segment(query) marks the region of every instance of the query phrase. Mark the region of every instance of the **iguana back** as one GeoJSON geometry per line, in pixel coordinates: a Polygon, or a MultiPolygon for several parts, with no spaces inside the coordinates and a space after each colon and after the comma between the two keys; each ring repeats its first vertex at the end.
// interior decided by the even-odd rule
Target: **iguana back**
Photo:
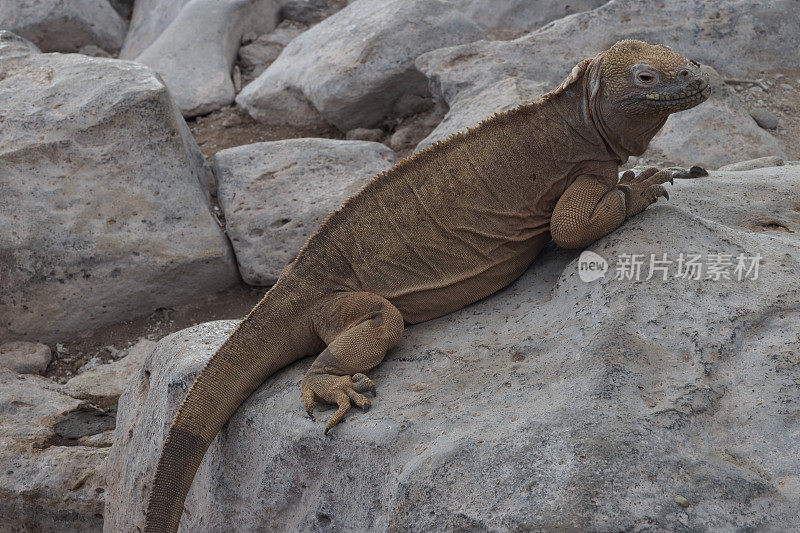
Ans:
{"type": "Polygon", "coordinates": [[[588,173],[616,173],[617,157],[609,153],[595,128],[579,119],[586,113],[581,83],[573,83],[545,96],[543,100],[491,117],[474,128],[436,143],[378,176],[325,222],[286,272],[285,277],[312,278],[329,289],[376,293],[396,306],[407,323],[415,323],[447,314],[498,290],[523,273],[549,238],[550,216],[559,197],[577,176],[588,173]]]}

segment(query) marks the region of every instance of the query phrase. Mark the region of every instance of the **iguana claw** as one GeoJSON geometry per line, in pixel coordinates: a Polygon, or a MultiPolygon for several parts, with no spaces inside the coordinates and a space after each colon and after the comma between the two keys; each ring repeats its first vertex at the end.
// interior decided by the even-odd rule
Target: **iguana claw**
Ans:
{"type": "Polygon", "coordinates": [[[669,200],[669,195],[665,188],[662,184],[669,182],[670,184],[674,183],[675,172],[680,169],[673,168],[660,170],[655,167],[650,167],[637,174],[630,170],[624,172],[619,181],[617,188],[624,192],[626,203],[626,218],[639,213],[656,201],[659,196],[669,200]]]}
{"type": "Polygon", "coordinates": [[[338,409],[328,421],[325,430],[325,435],[342,420],[351,408],[351,403],[357,404],[366,413],[371,407],[371,401],[361,393],[375,390],[374,383],[365,374],[357,373],[352,376],[341,376],[323,373],[311,373],[302,381],[302,391],[301,400],[304,404],[308,415],[313,418],[314,401],[338,404],[338,409]]]}

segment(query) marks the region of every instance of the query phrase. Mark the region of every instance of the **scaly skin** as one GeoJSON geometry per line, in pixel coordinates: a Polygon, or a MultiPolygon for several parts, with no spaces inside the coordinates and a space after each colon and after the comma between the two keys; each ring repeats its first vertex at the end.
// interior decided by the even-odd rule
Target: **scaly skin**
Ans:
{"type": "Polygon", "coordinates": [[[551,238],[561,247],[582,247],[609,233],[667,193],[662,184],[671,179],[672,172],[649,169],[637,175],[625,173],[618,184],[618,166],[630,156],[641,154],[670,113],[687,109],[707,99],[711,88],[696,64],[665,47],[624,40],[596,57],[582,61],[556,90],[534,102],[494,116],[470,130],[433,145],[382,174],[328,218],[273,287],[202,370],[177,413],[161,454],[147,510],[145,532],[177,532],[186,495],[203,456],[218,431],[243,401],[271,374],[300,358],[320,353],[302,383],[301,401],[312,418],[315,400],[338,404],[339,409],[326,424],[326,432],[342,420],[352,404],[368,409],[371,401],[362,394],[375,388],[365,373],[379,364],[389,349],[398,343],[405,323],[415,323],[445,315],[497,291],[521,275],[551,238]]]}

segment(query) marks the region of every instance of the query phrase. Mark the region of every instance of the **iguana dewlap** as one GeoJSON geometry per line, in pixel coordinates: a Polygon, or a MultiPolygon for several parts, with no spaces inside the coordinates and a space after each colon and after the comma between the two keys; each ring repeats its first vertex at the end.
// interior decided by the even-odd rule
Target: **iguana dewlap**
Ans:
{"type": "Polygon", "coordinates": [[[186,496],[196,471],[211,441],[240,404],[271,374],[302,357],[319,354],[303,381],[301,400],[311,415],[315,400],[338,404],[339,409],[327,423],[326,432],[343,418],[352,403],[367,409],[371,402],[362,394],[374,386],[364,373],[375,367],[399,340],[405,323],[415,323],[453,312],[504,287],[523,273],[551,238],[560,246],[582,247],[607,234],[667,193],[662,184],[671,179],[671,172],[650,169],[635,176],[629,171],[618,181],[618,167],[632,155],[640,155],[671,113],[691,108],[706,100],[712,90],[697,64],[663,46],[623,40],[593,58],[580,62],[558,88],[537,101],[489,118],[476,127],[432,145],[377,177],[326,221],[276,283],[202,370],[178,411],[161,454],[147,510],[145,532],[177,532],[186,496]]]}

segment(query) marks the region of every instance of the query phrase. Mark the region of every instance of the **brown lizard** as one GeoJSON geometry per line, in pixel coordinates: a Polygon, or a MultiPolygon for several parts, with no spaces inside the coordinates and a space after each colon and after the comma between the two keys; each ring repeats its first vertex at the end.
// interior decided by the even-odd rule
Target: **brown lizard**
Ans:
{"type": "Polygon", "coordinates": [[[413,324],[445,315],[498,291],[521,275],[551,238],[558,246],[581,248],[609,233],[662,196],[669,197],[662,184],[672,179],[672,172],[650,168],[636,175],[628,170],[618,180],[618,167],[632,155],[640,155],[671,113],[692,108],[707,99],[712,89],[698,65],[666,47],[626,39],[592,58],[581,61],[558,88],[533,102],[489,118],[476,127],[428,147],[377,177],[328,218],[257,306],[246,317],[199,374],[174,419],[160,457],[148,505],[145,532],[177,532],[187,492],[209,444],[240,404],[272,374],[302,357],[319,354],[303,380],[301,401],[312,418],[315,400],[338,404],[338,409],[326,424],[326,432],[342,420],[352,404],[367,409],[371,401],[362,394],[375,388],[366,375],[400,339],[405,324],[413,324]]]}

